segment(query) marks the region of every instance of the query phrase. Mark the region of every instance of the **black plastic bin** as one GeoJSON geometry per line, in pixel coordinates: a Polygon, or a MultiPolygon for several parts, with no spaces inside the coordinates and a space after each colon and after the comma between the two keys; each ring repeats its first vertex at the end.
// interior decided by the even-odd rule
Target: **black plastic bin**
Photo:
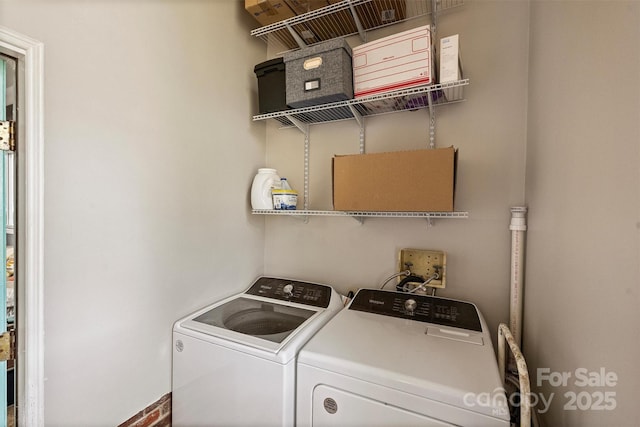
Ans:
{"type": "Polygon", "coordinates": [[[280,111],[287,109],[286,101],[285,64],[282,57],[266,61],[255,66],[254,71],[257,77],[258,81],[259,114],[263,114],[280,111]]]}

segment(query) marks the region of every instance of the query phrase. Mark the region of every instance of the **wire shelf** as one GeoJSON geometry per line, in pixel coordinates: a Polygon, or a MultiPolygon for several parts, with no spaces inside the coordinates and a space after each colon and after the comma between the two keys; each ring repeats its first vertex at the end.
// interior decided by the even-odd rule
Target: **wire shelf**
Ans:
{"type": "Polygon", "coordinates": [[[429,102],[435,106],[464,101],[464,86],[469,85],[469,78],[458,81],[393,91],[382,94],[332,103],[257,115],[253,117],[254,121],[274,119],[286,127],[293,126],[296,120],[304,124],[316,124],[364,117],[404,111],[412,111],[429,107],[429,102]]]}
{"type": "MultiPolygon", "coordinates": [[[[331,5],[250,31],[251,35],[262,39],[271,45],[280,44],[284,50],[293,50],[336,38],[359,34],[362,41],[366,43],[368,31],[431,14],[434,34],[436,25],[435,18],[440,12],[463,5],[464,0],[327,0],[331,5]]],[[[361,126],[361,148],[363,144],[363,117],[430,108],[432,128],[434,112],[432,107],[464,101],[464,86],[469,84],[468,78],[454,82],[442,83],[392,91],[380,94],[338,102],[262,114],[253,116],[254,121],[274,119],[284,127],[298,127],[305,135],[305,147],[308,147],[309,125],[346,120],[356,120],[361,126]]],[[[469,216],[468,212],[393,212],[314,210],[304,209],[300,210],[252,210],[252,214],[275,216],[293,216],[303,218],[305,222],[312,216],[352,217],[362,223],[365,218],[379,217],[408,218],[424,218],[431,226],[434,219],[465,219],[469,216]]],[[[308,160],[305,156],[305,200],[308,200],[308,160]]]]}
{"type": "Polygon", "coordinates": [[[422,218],[431,219],[448,218],[465,219],[469,216],[468,212],[394,212],[350,211],[304,210],[252,210],[252,214],[263,215],[300,216],[332,216],[355,217],[383,217],[406,218],[422,218]]]}
{"type": "MultiPolygon", "coordinates": [[[[335,38],[360,34],[361,40],[366,41],[366,32],[401,22],[421,17],[432,13],[432,0],[343,0],[322,8],[318,9],[272,24],[252,30],[251,35],[262,39],[268,43],[278,42],[285,50],[292,50],[335,38]]],[[[436,8],[439,12],[463,5],[463,0],[436,0],[436,8]]]]}

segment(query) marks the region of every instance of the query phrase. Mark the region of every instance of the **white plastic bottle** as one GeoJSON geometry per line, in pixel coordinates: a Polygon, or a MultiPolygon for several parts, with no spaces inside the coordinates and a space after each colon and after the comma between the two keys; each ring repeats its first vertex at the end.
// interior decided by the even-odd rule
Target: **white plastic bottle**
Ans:
{"type": "Polygon", "coordinates": [[[274,209],[271,190],[274,188],[279,188],[281,184],[281,180],[275,169],[269,168],[260,168],[253,180],[251,191],[251,204],[253,209],[268,210],[274,209]]]}
{"type": "Polygon", "coordinates": [[[281,179],[281,187],[279,187],[283,190],[292,190],[292,189],[289,184],[287,180],[287,178],[283,177],[281,179]]]}

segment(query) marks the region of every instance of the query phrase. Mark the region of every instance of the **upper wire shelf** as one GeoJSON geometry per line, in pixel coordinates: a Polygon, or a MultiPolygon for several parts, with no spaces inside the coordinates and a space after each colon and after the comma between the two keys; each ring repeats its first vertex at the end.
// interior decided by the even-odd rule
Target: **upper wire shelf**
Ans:
{"type": "Polygon", "coordinates": [[[469,78],[453,82],[437,84],[387,92],[377,95],[303,108],[285,110],[253,116],[254,121],[274,119],[286,127],[294,126],[296,121],[305,124],[315,124],[352,119],[358,120],[362,117],[378,115],[395,112],[408,111],[427,108],[431,105],[435,106],[463,101],[463,87],[469,84],[469,78]]]}
{"type": "MultiPolygon", "coordinates": [[[[260,38],[269,43],[276,42],[282,45],[284,50],[291,50],[308,46],[324,41],[339,37],[344,37],[359,34],[362,40],[366,41],[366,32],[379,28],[428,15],[432,13],[432,0],[345,0],[265,26],[252,30],[250,35],[260,38]]],[[[436,8],[438,12],[463,5],[464,0],[435,0],[436,8]]]]}

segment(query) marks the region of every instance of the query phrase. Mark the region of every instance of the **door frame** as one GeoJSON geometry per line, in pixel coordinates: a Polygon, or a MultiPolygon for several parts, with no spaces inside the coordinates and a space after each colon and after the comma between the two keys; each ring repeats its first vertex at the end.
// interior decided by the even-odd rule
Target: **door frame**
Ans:
{"type": "Polygon", "coordinates": [[[44,216],[44,45],[39,41],[0,26],[0,51],[18,59],[18,67],[23,70],[24,81],[18,92],[22,107],[18,112],[18,149],[17,180],[16,256],[17,304],[17,347],[16,352],[17,364],[17,390],[16,399],[19,409],[18,426],[44,426],[44,216]]]}

